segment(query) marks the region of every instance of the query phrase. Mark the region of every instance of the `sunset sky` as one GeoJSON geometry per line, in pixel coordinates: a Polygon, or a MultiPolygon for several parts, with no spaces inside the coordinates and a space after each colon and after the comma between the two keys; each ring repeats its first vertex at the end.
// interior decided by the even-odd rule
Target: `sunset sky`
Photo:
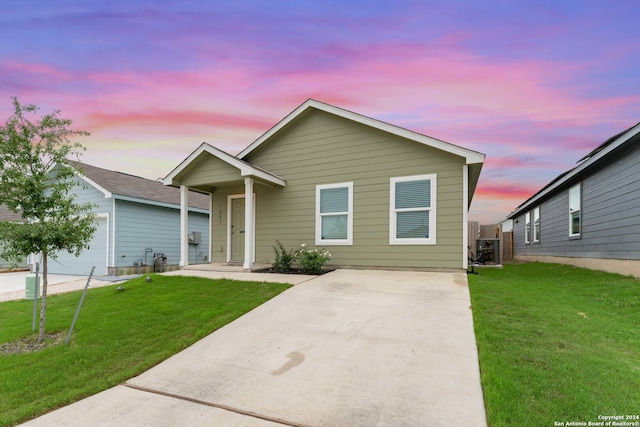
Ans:
{"type": "Polygon", "coordinates": [[[106,2],[59,0],[4,0],[0,21],[0,121],[12,113],[10,96],[40,106],[42,114],[58,109],[74,122],[73,127],[92,134],[79,140],[87,149],[83,162],[152,179],[163,177],[204,141],[235,155],[309,97],[487,154],[487,158],[469,216],[483,224],[498,221],[553,178],[574,166],[575,162],[606,139],[640,121],[640,1],[592,0],[511,1],[401,0],[214,1],[114,0],[106,2]]]}

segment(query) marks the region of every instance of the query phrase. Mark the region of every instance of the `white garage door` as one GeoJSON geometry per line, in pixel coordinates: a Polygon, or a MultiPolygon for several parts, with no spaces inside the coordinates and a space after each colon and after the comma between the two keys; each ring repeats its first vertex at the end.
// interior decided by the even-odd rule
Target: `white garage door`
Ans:
{"type": "Polygon", "coordinates": [[[90,248],[84,250],[78,258],[72,254],[65,252],[58,252],[56,260],[49,258],[48,267],[49,273],[57,274],[80,275],[88,276],[93,266],[95,266],[94,276],[101,276],[107,274],[108,227],[106,217],[98,217],[97,222],[97,229],[90,244],[90,248]]]}

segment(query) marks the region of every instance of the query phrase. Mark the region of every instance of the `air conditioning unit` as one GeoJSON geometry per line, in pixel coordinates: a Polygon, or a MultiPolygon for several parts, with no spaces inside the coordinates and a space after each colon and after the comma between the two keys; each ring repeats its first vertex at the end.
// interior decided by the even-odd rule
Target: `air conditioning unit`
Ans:
{"type": "Polygon", "coordinates": [[[478,262],[485,265],[498,265],[501,263],[500,254],[500,240],[496,238],[481,238],[476,241],[476,257],[479,258],[478,262]]]}

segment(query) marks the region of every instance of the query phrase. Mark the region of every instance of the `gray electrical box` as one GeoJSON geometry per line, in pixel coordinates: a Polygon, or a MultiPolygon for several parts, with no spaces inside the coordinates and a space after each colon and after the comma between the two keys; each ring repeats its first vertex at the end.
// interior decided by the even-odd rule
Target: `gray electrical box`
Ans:
{"type": "Polygon", "coordinates": [[[197,245],[201,244],[201,232],[193,232],[189,233],[189,244],[197,245]]]}

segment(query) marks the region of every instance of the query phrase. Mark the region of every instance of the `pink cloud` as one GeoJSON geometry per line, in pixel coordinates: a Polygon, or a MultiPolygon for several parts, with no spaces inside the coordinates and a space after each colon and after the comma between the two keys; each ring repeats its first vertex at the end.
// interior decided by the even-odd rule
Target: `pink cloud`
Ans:
{"type": "Polygon", "coordinates": [[[143,112],[138,111],[113,113],[93,112],[86,116],[86,123],[92,130],[100,130],[106,128],[124,126],[134,126],[147,127],[152,126],[169,127],[195,125],[217,127],[226,127],[257,131],[267,129],[273,124],[269,121],[255,117],[212,112],[180,110],[173,111],[161,110],[150,110],[143,112]]]}
{"type": "Polygon", "coordinates": [[[0,63],[0,68],[2,68],[4,73],[11,74],[15,76],[28,74],[29,75],[36,75],[59,80],[69,80],[73,74],[48,64],[44,63],[33,63],[13,61],[0,63]]]}
{"type": "Polygon", "coordinates": [[[480,183],[476,189],[474,196],[475,197],[496,199],[519,200],[519,204],[530,197],[538,191],[540,187],[535,185],[520,183],[516,184],[504,183],[480,183]]]}

